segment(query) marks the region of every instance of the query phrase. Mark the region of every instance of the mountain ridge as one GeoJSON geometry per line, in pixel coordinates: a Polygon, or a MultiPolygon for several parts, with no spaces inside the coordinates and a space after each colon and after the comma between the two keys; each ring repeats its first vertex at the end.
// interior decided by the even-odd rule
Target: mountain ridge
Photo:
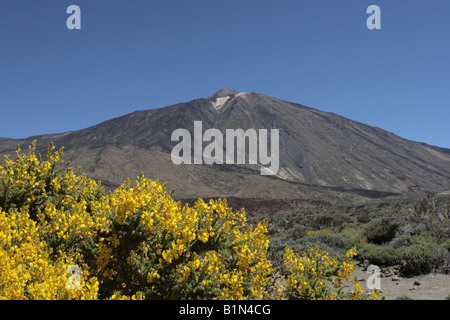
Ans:
{"type": "Polygon", "coordinates": [[[391,132],[343,117],[339,115],[253,92],[238,92],[228,88],[220,90],[209,96],[156,109],[140,110],[122,116],[107,120],[88,128],[64,133],[37,136],[24,139],[0,139],[0,155],[14,152],[17,144],[25,145],[36,139],[41,153],[51,141],[58,147],[65,146],[65,158],[75,166],[82,166],[90,177],[113,187],[143,171],[149,178],[168,182],[168,186],[175,188],[179,198],[211,197],[220,196],[262,198],[280,198],[346,199],[353,194],[350,190],[360,190],[359,195],[364,194],[363,190],[381,195],[423,192],[442,192],[450,190],[450,149],[443,148],[401,138],[391,132]],[[215,128],[223,132],[227,129],[280,129],[280,169],[276,177],[260,177],[256,165],[185,165],[175,166],[170,159],[170,153],[176,142],[170,141],[173,130],[184,128],[192,134],[194,121],[202,121],[203,130],[215,128]]]}

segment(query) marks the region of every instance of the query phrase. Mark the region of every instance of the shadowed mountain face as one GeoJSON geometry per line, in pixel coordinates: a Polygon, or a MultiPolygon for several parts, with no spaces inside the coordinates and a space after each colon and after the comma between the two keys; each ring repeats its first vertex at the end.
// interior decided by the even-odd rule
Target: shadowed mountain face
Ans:
{"type": "Polygon", "coordinates": [[[222,89],[211,96],[163,108],[135,112],[79,131],[33,137],[21,140],[0,139],[0,154],[13,154],[17,143],[23,147],[36,139],[38,148],[42,153],[52,140],[58,148],[65,146],[65,159],[70,161],[73,167],[81,166],[88,176],[101,181],[106,187],[114,187],[120,184],[129,176],[132,180],[141,172],[151,179],[168,182],[168,189],[175,188],[175,196],[179,198],[218,197],[297,199],[314,199],[328,201],[355,199],[359,197],[376,197],[397,193],[430,191],[439,192],[450,190],[450,150],[403,139],[387,131],[350,120],[337,115],[255,93],[239,93],[230,89],[222,89]],[[260,176],[259,165],[173,165],[170,156],[172,149],[179,142],[171,140],[172,131],[183,127],[193,134],[194,121],[202,121],[203,131],[214,127],[224,133],[226,129],[279,129],[279,151],[280,168],[276,176],[260,176]]]}

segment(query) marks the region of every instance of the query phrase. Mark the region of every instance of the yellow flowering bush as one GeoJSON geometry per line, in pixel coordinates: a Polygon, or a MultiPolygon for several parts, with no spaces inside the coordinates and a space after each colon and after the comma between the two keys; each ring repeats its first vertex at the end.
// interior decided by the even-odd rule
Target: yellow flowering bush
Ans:
{"type": "MultiPolygon", "coordinates": [[[[192,206],[183,206],[172,197],[158,181],[152,181],[141,175],[132,187],[129,180],[112,192],[106,194],[98,182],[88,179],[85,174],[74,173],[62,159],[63,149],[56,151],[51,144],[44,159],[35,154],[34,142],[27,155],[22,153],[18,147],[16,160],[6,157],[0,168],[0,299],[269,299],[274,297],[273,280],[274,269],[269,259],[266,221],[255,226],[247,225],[245,211],[232,212],[225,199],[206,202],[200,199],[192,206]]],[[[290,273],[276,292],[276,298],[338,298],[334,290],[329,289],[329,275],[336,274],[331,284],[341,287],[343,279],[348,278],[351,267],[347,261],[339,262],[315,251],[304,257],[297,256],[290,249],[286,249],[285,264],[290,273]]],[[[357,292],[352,297],[359,297],[357,292]]]]}
{"type": "Polygon", "coordinates": [[[104,201],[97,203],[93,211],[105,212],[111,225],[100,234],[99,253],[96,263],[98,275],[103,284],[100,295],[107,297],[119,292],[128,296],[140,295],[153,299],[223,299],[264,298],[264,290],[268,281],[267,276],[272,270],[267,251],[269,242],[266,237],[267,225],[261,224],[254,228],[246,226],[246,217],[244,211],[234,212],[229,209],[225,200],[211,201],[207,203],[200,199],[193,207],[183,206],[174,200],[159,183],[140,176],[135,187],[131,187],[129,181],[105,197],[104,201]]]}
{"type": "MultiPolygon", "coordinates": [[[[330,258],[328,252],[321,250],[317,247],[310,246],[305,254],[300,255],[295,253],[288,247],[286,247],[283,261],[287,271],[285,297],[289,299],[315,300],[319,299],[334,300],[348,299],[359,300],[363,299],[363,292],[360,283],[356,278],[352,280],[353,286],[353,290],[347,293],[343,290],[347,287],[344,282],[349,280],[356,266],[348,261],[356,255],[355,249],[350,249],[346,254],[344,259],[330,258]]],[[[378,292],[372,292],[370,298],[379,299],[378,292]]]]}
{"type": "Polygon", "coordinates": [[[88,267],[84,267],[84,271],[79,280],[79,288],[74,283],[72,290],[69,284],[71,275],[66,271],[77,262],[77,257],[67,252],[60,252],[53,257],[51,249],[43,239],[42,232],[35,221],[31,220],[26,209],[10,209],[8,213],[1,212],[0,219],[0,299],[7,299],[83,299],[97,299],[98,283],[95,278],[89,278],[88,267]]]}

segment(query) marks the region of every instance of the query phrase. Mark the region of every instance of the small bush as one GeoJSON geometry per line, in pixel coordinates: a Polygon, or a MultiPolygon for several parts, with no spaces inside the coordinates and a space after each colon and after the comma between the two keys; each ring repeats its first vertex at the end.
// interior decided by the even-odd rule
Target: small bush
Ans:
{"type": "Polygon", "coordinates": [[[409,246],[415,242],[415,240],[413,237],[406,235],[405,236],[401,236],[393,239],[389,244],[391,246],[396,249],[399,248],[409,246]]]}
{"type": "Polygon", "coordinates": [[[394,222],[389,218],[382,218],[380,219],[376,219],[368,223],[363,230],[363,234],[367,239],[370,242],[381,245],[382,244],[391,241],[395,236],[398,228],[398,224],[394,222]]]}
{"type": "MultiPolygon", "coordinates": [[[[287,299],[296,300],[312,300],[321,299],[332,300],[349,298],[359,300],[363,299],[363,292],[359,282],[356,278],[353,281],[353,288],[347,297],[342,290],[345,288],[344,281],[349,280],[356,267],[348,262],[357,254],[353,248],[346,252],[345,257],[340,261],[339,259],[330,257],[328,252],[320,250],[317,246],[310,246],[307,251],[301,255],[294,253],[292,249],[286,246],[283,259],[285,267],[288,273],[285,281],[286,285],[285,294],[287,299]]],[[[379,299],[379,295],[377,291],[372,291],[371,298],[379,299]]]]}
{"type": "Polygon", "coordinates": [[[441,246],[437,248],[437,256],[434,263],[434,269],[439,272],[441,271],[446,272],[446,271],[450,265],[450,252],[446,249],[441,246]]]}
{"type": "Polygon", "coordinates": [[[357,222],[362,223],[360,224],[365,224],[371,221],[371,216],[369,214],[365,213],[359,213],[357,216],[357,222]]]}
{"type": "Polygon", "coordinates": [[[394,265],[399,264],[402,258],[398,251],[392,247],[388,246],[378,246],[373,244],[369,244],[358,250],[358,254],[359,258],[363,260],[367,259],[373,264],[380,266],[390,266],[394,265]]]}
{"type": "Polygon", "coordinates": [[[313,243],[321,247],[320,244],[325,244],[326,246],[335,250],[343,249],[347,250],[351,248],[353,244],[351,239],[348,235],[342,234],[336,234],[332,233],[334,234],[316,234],[308,236],[308,242],[313,243]]]}
{"type": "Polygon", "coordinates": [[[296,225],[295,225],[293,229],[291,234],[290,235],[292,236],[293,240],[297,240],[302,238],[306,236],[306,228],[303,226],[298,224],[296,225]]]}
{"type": "Polygon", "coordinates": [[[449,251],[450,251],[450,240],[448,240],[440,245],[442,246],[442,247],[449,251]]]}
{"type": "Polygon", "coordinates": [[[351,236],[351,240],[354,247],[355,246],[357,249],[358,250],[364,247],[368,244],[366,238],[358,235],[353,235],[355,236],[351,236]]]}
{"type": "Polygon", "coordinates": [[[401,257],[406,261],[403,272],[408,275],[413,274],[419,274],[426,273],[430,272],[435,265],[436,260],[438,256],[438,250],[439,246],[437,244],[429,243],[421,243],[399,249],[401,257]]]}
{"type": "Polygon", "coordinates": [[[429,194],[423,198],[415,205],[414,209],[403,212],[400,212],[401,218],[414,226],[419,226],[420,230],[413,230],[418,228],[416,227],[409,231],[415,232],[417,234],[424,231],[428,231],[433,237],[444,241],[449,239],[450,235],[450,204],[447,200],[433,196],[432,194],[429,194]]]}
{"type": "Polygon", "coordinates": [[[346,226],[349,221],[349,217],[343,214],[339,213],[319,213],[321,214],[313,215],[308,224],[312,229],[316,230],[320,230],[326,228],[332,229],[335,232],[340,232],[346,226]]]}

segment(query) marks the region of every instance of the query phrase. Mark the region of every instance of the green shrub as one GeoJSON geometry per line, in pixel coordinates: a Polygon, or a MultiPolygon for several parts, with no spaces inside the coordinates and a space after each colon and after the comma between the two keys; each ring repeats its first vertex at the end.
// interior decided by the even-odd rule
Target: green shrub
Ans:
{"type": "Polygon", "coordinates": [[[345,214],[339,213],[330,213],[327,212],[314,215],[311,218],[308,222],[308,224],[312,229],[317,230],[327,228],[331,229],[335,232],[339,232],[342,231],[350,220],[345,214]]]}
{"type": "Polygon", "coordinates": [[[408,275],[421,274],[430,272],[435,266],[438,255],[439,245],[432,243],[419,243],[406,247],[401,247],[396,249],[390,246],[379,246],[372,244],[367,245],[358,250],[358,257],[363,260],[367,259],[373,264],[380,266],[391,266],[401,264],[402,260],[406,262],[402,270],[403,274],[408,275]]]}
{"type": "Polygon", "coordinates": [[[402,258],[398,251],[392,247],[388,246],[378,246],[373,244],[369,244],[358,250],[358,257],[362,260],[369,260],[373,264],[380,266],[390,266],[394,265],[399,264],[402,258]]]}
{"type": "Polygon", "coordinates": [[[316,245],[325,244],[326,246],[335,250],[343,249],[347,250],[351,248],[353,245],[351,238],[347,235],[343,234],[329,234],[326,233],[322,234],[316,234],[310,235],[307,239],[309,243],[315,243],[316,245]]]}
{"type": "Polygon", "coordinates": [[[445,248],[446,250],[450,251],[450,240],[447,240],[447,241],[441,244],[441,247],[445,248]]]}
{"type": "Polygon", "coordinates": [[[429,193],[427,196],[422,199],[415,205],[414,209],[404,212],[400,212],[402,219],[413,223],[414,224],[420,224],[434,237],[444,241],[449,239],[450,235],[450,204],[448,200],[436,197],[429,193]]]}
{"type": "Polygon", "coordinates": [[[306,236],[306,228],[303,226],[298,224],[296,225],[295,225],[291,232],[290,236],[291,236],[293,240],[297,240],[302,238],[306,236]]]}
{"type": "Polygon", "coordinates": [[[420,243],[406,247],[400,248],[402,258],[406,261],[403,272],[406,274],[418,274],[427,273],[431,271],[434,266],[436,259],[438,255],[438,251],[439,245],[432,243],[420,243]]]}
{"type": "Polygon", "coordinates": [[[389,218],[385,217],[385,218],[376,219],[370,222],[364,227],[363,231],[363,235],[366,237],[368,241],[379,245],[391,241],[395,236],[398,228],[398,224],[389,218]]]}
{"type": "Polygon", "coordinates": [[[362,213],[360,213],[358,214],[356,219],[358,220],[356,221],[362,224],[365,224],[369,222],[370,222],[371,218],[371,216],[366,212],[362,213]]]}
{"type": "Polygon", "coordinates": [[[351,239],[353,246],[355,246],[357,249],[358,250],[362,248],[368,244],[367,241],[367,239],[365,237],[357,235],[353,235],[352,237],[351,235],[351,239]]]}

